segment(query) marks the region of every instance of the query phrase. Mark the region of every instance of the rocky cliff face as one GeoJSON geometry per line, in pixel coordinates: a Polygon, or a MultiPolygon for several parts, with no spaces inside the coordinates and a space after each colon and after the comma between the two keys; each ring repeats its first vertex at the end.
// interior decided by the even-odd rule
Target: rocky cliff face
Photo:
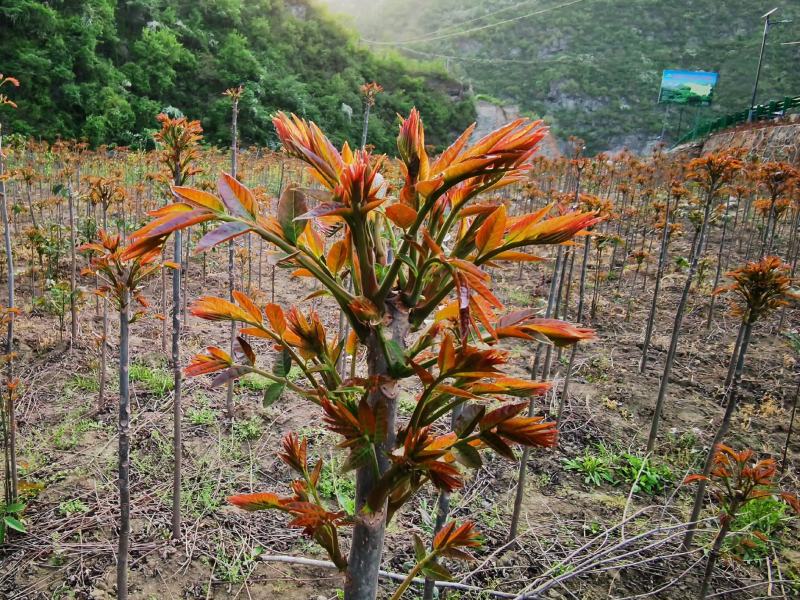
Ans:
{"type": "Polygon", "coordinates": [[[784,161],[800,166],[800,115],[791,115],[787,120],[765,123],[760,123],[754,126],[745,126],[714,134],[702,143],[689,144],[676,148],[674,151],[698,156],[710,152],[715,152],[728,148],[744,148],[751,154],[765,160],[775,160],[784,161]]]}
{"type": "Polygon", "coordinates": [[[793,115],[785,122],[774,124],[767,124],[755,127],[736,129],[719,133],[710,137],[702,146],[702,153],[718,151],[725,148],[736,147],[744,147],[751,153],[765,160],[777,160],[789,162],[796,165],[800,165],[800,115],[793,115]]]}
{"type": "MultiPolygon", "coordinates": [[[[477,124],[473,137],[473,141],[478,139],[498,128],[520,117],[520,108],[515,105],[500,105],[484,100],[478,100],[476,104],[477,124]]],[[[540,144],[538,155],[554,158],[563,155],[554,136],[548,132],[540,144]]]]}

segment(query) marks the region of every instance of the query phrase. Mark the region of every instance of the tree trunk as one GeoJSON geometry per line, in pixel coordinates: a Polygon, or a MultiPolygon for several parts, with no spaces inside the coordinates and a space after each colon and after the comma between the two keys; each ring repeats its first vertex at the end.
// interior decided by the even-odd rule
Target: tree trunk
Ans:
{"type": "Polygon", "coordinates": [[[78,328],[77,293],[76,277],[77,273],[76,248],[76,237],[74,215],[74,201],[71,188],[68,188],[68,204],[70,235],[70,260],[71,264],[70,283],[70,302],[71,326],[70,349],[74,348],[77,344],[78,328]]]}
{"type": "Polygon", "coordinates": [[[361,147],[363,150],[365,147],[367,142],[369,122],[370,112],[371,106],[367,100],[364,112],[364,117],[362,130],[361,147]]]}
{"type": "MultiPolygon", "coordinates": [[[[7,192],[4,176],[5,166],[2,149],[2,130],[0,130],[0,194],[2,198],[0,208],[4,231],[4,241],[6,256],[7,282],[7,309],[15,308],[15,296],[14,267],[10,224],[8,211],[7,192]]],[[[8,436],[8,475],[10,498],[10,502],[15,502],[17,498],[18,476],[16,462],[16,451],[15,436],[16,427],[13,403],[13,395],[9,389],[7,391],[9,398],[8,402],[6,427],[8,436]]],[[[5,346],[5,354],[10,357],[7,366],[8,381],[11,381],[13,370],[13,363],[10,358],[13,350],[15,315],[12,313],[7,316],[8,320],[7,334],[5,346]]]]}
{"type": "Polygon", "coordinates": [[[161,278],[162,315],[163,319],[161,323],[161,347],[162,353],[166,354],[167,350],[167,317],[168,311],[167,288],[167,273],[165,269],[162,269],[161,278]]]}
{"type": "Polygon", "coordinates": [[[780,469],[780,474],[783,475],[786,468],[788,450],[792,434],[797,409],[798,397],[800,394],[800,381],[798,381],[798,385],[795,389],[791,414],[785,443],[782,455],[780,469]]]}
{"type": "MultiPolygon", "coordinates": [[[[103,411],[105,404],[105,391],[107,379],[107,359],[108,337],[108,302],[106,298],[101,298],[102,306],[102,327],[100,353],[100,365],[99,384],[97,404],[97,411],[98,415],[103,411]]],[[[107,231],[107,212],[104,205],[102,217],[103,229],[107,231]]]]}
{"type": "Polygon", "coordinates": [[[32,200],[31,188],[30,184],[26,184],[26,194],[29,211],[31,217],[32,225],[34,229],[38,229],[38,226],[34,212],[32,200]]]}
{"type": "Polygon", "coordinates": [[[129,549],[130,523],[130,492],[129,483],[130,461],[130,444],[129,437],[130,415],[129,374],[129,293],[126,289],[123,296],[119,314],[120,322],[120,340],[119,385],[120,390],[119,407],[118,434],[119,441],[118,452],[118,480],[120,511],[120,526],[117,559],[117,599],[122,600],[127,600],[128,595],[127,584],[127,572],[129,549]]]}
{"type": "Polygon", "coordinates": [[[699,600],[705,600],[708,593],[714,567],[719,557],[722,545],[730,529],[733,515],[725,515],[722,519],[721,527],[716,537],[712,548],[708,557],[703,579],[699,594],[699,600]]]}
{"type": "MultiPolygon", "coordinates": [[[[382,555],[386,521],[386,505],[373,514],[363,511],[368,495],[379,480],[370,465],[358,469],[356,477],[356,516],[344,591],[346,600],[375,600],[378,590],[378,575],[382,555]]],[[[397,381],[388,377],[388,366],[377,337],[381,332],[372,329],[366,344],[369,377],[384,378],[385,383],[376,387],[369,393],[368,402],[371,407],[384,405],[387,416],[387,437],[376,449],[379,474],[385,473],[389,467],[389,453],[394,448],[396,433],[395,429],[397,398],[397,381]]],[[[392,341],[405,348],[405,337],[409,328],[407,309],[397,306],[390,300],[387,304],[387,315],[391,320],[390,328],[392,341]]]]}
{"type": "Polygon", "coordinates": [[[713,292],[718,287],[721,276],[723,261],[723,254],[727,230],[727,216],[730,205],[730,197],[729,195],[726,205],[725,214],[723,222],[723,226],[717,260],[717,264],[714,282],[712,288],[712,292],[706,325],[706,331],[710,330],[713,318],[716,296],[713,292]]]}
{"type": "Polygon", "coordinates": [[[172,535],[174,539],[179,539],[181,535],[181,517],[180,508],[182,468],[182,432],[181,428],[182,408],[182,376],[180,362],[180,351],[179,347],[181,327],[181,275],[182,241],[181,230],[174,232],[174,259],[178,266],[173,271],[172,341],[171,358],[174,380],[173,419],[173,443],[174,461],[173,484],[172,525],[172,535]]]}
{"type": "MultiPolygon", "coordinates": [[[[728,431],[732,417],[737,407],[737,392],[743,369],[746,354],[750,339],[753,323],[749,318],[741,324],[743,330],[742,343],[736,366],[736,372],[732,383],[725,413],[709,449],[702,474],[708,478],[712,468],[716,449],[722,441],[728,431]]],[[[702,508],[706,486],[706,481],[699,481],[690,520],[691,524],[685,535],[683,542],[684,549],[690,550],[695,532],[694,524],[698,519],[702,508]]]]}
{"type": "MultiPolygon", "coordinates": [[[[590,237],[587,235],[584,245],[584,250],[579,283],[579,294],[576,321],[578,324],[582,323],[584,308],[586,274],[588,266],[590,247],[590,237]]],[[[577,343],[571,349],[570,356],[564,378],[564,386],[559,400],[559,404],[557,412],[557,427],[560,425],[566,400],[568,397],[572,372],[577,351],[577,343]]]]}
{"type": "MultiPolygon", "coordinates": [[[[513,508],[507,541],[510,542],[516,538],[524,495],[527,472],[527,463],[530,453],[530,447],[525,445],[519,466],[514,506],[513,508]]],[[[559,276],[564,260],[562,247],[559,245],[550,286],[547,305],[545,314],[545,318],[550,318],[553,313],[557,313],[557,298],[560,294],[559,276]]],[[[543,381],[547,378],[550,368],[550,363],[552,356],[552,346],[548,346],[546,353],[545,363],[543,367],[541,380],[543,381]]],[[[532,396],[529,401],[527,416],[531,416],[535,413],[534,397],[532,396]]],[[[533,380],[537,377],[537,359],[534,363],[532,375],[533,380]]]]}
{"type": "MultiPolygon", "coordinates": [[[[235,178],[237,174],[238,130],[238,100],[234,98],[232,109],[231,134],[232,138],[231,143],[231,176],[235,178]]],[[[234,240],[228,241],[228,284],[229,300],[233,303],[234,279],[234,240]]],[[[233,393],[234,389],[234,381],[230,380],[227,384],[226,391],[226,410],[228,422],[232,431],[234,411],[233,393]]],[[[234,346],[236,338],[236,324],[232,320],[230,326],[229,349],[232,356],[234,352],[234,346]]]]}
{"type": "Polygon", "coordinates": [[[647,321],[639,369],[639,373],[644,373],[647,365],[648,353],[654,325],[661,282],[663,276],[666,263],[668,249],[669,229],[670,199],[669,197],[666,204],[664,229],[662,236],[658,263],[653,295],[647,321]]]}
{"type": "MultiPolygon", "coordinates": [[[[442,489],[439,494],[437,505],[437,513],[434,528],[434,535],[438,533],[446,523],[450,509],[450,493],[442,489]]],[[[435,589],[435,580],[426,577],[423,592],[423,600],[433,600],[435,589]]],[[[455,429],[455,424],[461,413],[461,406],[454,408],[451,414],[451,427],[455,429]]]]}
{"type": "Polygon", "coordinates": [[[666,360],[650,430],[647,448],[648,452],[652,452],[655,446],[662,410],[677,349],[683,319],[688,299],[689,292],[697,269],[705,235],[713,195],[709,193],[706,202],[703,220],[701,228],[696,237],[692,252],[692,260],[679,304],[677,308],[672,331],[671,341],[666,360]]]}

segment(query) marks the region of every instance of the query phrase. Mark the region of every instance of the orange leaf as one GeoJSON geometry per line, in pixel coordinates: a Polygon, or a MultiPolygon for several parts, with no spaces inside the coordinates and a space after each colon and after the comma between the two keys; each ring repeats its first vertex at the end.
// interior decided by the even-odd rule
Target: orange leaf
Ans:
{"type": "Polygon", "coordinates": [[[174,186],[171,188],[173,193],[179,201],[188,203],[200,208],[205,208],[221,214],[224,210],[224,206],[220,200],[215,196],[205,191],[183,186],[174,186]]]}
{"type": "Polygon", "coordinates": [[[245,186],[227,173],[222,173],[218,182],[218,188],[223,201],[228,209],[234,216],[249,217],[256,220],[258,213],[258,205],[252,192],[245,186]]]}
{"type": "Polygon", "coordinates": [[[228,497],[228,502],[244,510],[250,511],[254,511],[279,508],[286,502],[277,495],[273,493],[254,493],[252,494],[246,494],[236,495],[228,497]]]}
{"type": "Polygon", "coordinates": [[[279,305],[272,303],[265,305],[264,311],[273,330],[279,335],[283,335],[287,327],[286,319],[283,310],[279,305]]]}
{"type": "Polygon", "coordinates": [[[528,254],[524,252],[511,250],[506,250],[492,257],[491,261],[504,261],[527,262],[538,262],[546,259],[533,255],[528,254]]]}
{"type": "Polygon", "coordinates": [[[396,203],[386,208],[386,216],[399,227],[402,229],[406,229],[414,223],[417,217],[417,211],[416,211],[408,205],[396,203]]]}
{"type": "Polygon", "coordinates": [[[337,240],[331,247],[326,258],[326,263],[329,269],[333,274],[337,274],[343,267],[347,259],[348,245],[345,240],[337,240]]]}
{"type": "Polygon", "coordinates": [[[233,297],[239,305],[247,311],[253,318],[256,323],[261,324],[262,321],[261,312],[257,305],[245,294],[235,289],[232,293],[233,297]]]}
{"type": "Polygon", "coordinates": [[[293,270],[290,276],[295,277],[300,277],[315,278],[312,272],[304,268],[293,270]]]}
{"type": "Polygon", "coordinates": [[[255,320],[249,312],[242,308],[224,299],[215,297],[202,297],[194,302],[190,307],[190,311],[193,315],[206,320],[215,321],[239,321],[255,325],[261,325],[261,318],[255,320]]]}
{"type": "Polygon", "coordinates": [[[476,234],[475,243],[478,250],[481,254],[491,251],[500,246],[502,242],[505,230],[506,222],[506,207],[502,203],[486,220],[481,226],[476,234]]]}

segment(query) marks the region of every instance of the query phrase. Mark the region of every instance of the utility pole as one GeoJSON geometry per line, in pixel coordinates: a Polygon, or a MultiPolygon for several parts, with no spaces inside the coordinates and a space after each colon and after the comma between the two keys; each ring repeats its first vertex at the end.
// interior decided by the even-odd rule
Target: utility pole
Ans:
{"type": "Polygon", "coordinates": [[[748,116],[748,124],[753,121],[755,114],[756,100],[760,76],[768,33],[771,25],[779,23],[788,23],[792,20],[784,20],[773,23],[770,18],[778,9],[778,6],[761,16],[761,19],[764,19],[764,26],[760,51],[753,91],[748,116]]]}

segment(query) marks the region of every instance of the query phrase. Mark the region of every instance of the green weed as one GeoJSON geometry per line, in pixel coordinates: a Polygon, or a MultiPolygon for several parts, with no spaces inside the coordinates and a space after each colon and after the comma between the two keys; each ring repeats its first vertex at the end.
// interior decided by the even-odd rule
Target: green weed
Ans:
{"type": "Polygon", "coordinates": [[[77,514],[82,514],[89,511],[89,507],[82,500],[75,498],[63,502],[59,504],[58,511],[63,515],[68,517],[77,514]]]}
{"type": "Polygon", "coordinates": [[[565,462],[565,468],[571,471],[575,471],[583,475],[585,483],[599,486],[605,483],[615,484],[615,480],[613,471],[614,465],[608,456],[592,454],[587,451],[583,456],[571,459],[565,462]]]}
{"type": "Polygon", "coordinates": [[[133,363],[130,367],[129,372],[131,381],[137,383],[141,383],[147,392],[159,396],[164,396],[174,388],[174,378],[172,374],[165,369],[157,367],[152,367],[139,363],[133,363]]]}
{"type": "Polygon", "coordinates": [[[252,417],[246,420],[238,421],[234,422],[233,429],[233,433],[235,438],[241,441],[251,441],[259,439],[261,436],[263,431],[261,421],[256,417],[252,417]]]}
{"type": "Polygon", "coordinates": [[[340,460],[333,456],[329,460],[325,461],[321,472],[318,484],[318,489],[321,495],[326,498],[335,499],[341,509],[345,511],[349,515],[355,515],[355,479],[352,473],[340,474],[341,465],[340,460]]]}
{"type": "Polygon", "coordinates": [[[731,525],[731,529],[734,533],[726,539],[725,544],[729,551],[736,555],[746,562],[751,563],[759,562],[771,554],[773,544],[779,543],[778,533],[790,522],[791,516],[787,513],[786,504],[772,497],[766,497],[745,503],[731,525]]]}
{"type": "Polygon", "coordinates": [[[673,475],[670,469],[664,465],[655,465],[649,458],[626,453],[622,455],[620,463],[616,470],[621,482],[633,486],[633,493],[643,492],[652,495],[660,492],[668,482],[673,481],[673,475]]]}

